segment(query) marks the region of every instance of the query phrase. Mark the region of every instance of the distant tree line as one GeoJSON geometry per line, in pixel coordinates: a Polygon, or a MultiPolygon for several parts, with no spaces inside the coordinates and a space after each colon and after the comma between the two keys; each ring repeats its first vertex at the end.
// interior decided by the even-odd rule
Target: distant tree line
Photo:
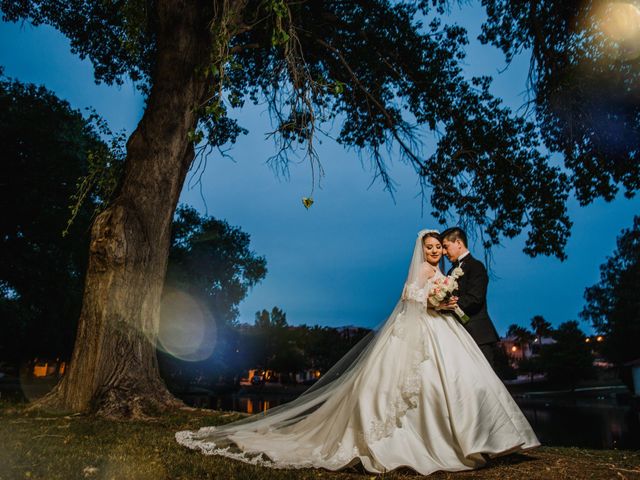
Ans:
{"type": "Polygon", "coordinates": [[[207,388],[236,388],[241,377],[246,377],[250,369],[274,371],[277,381],[284,384],[296,382],[296,375],[308,369],[316,370],[323,374],[360,340],[369,333],[369,329],[356,327],[344,328],[336,328],[324,326],[289,325],[284,311],[274,306],[271,311],[264,310],[256,312],[254,324],[234,324],[226,327],[223,334],[218,336],[218,344],[211,358],[198,362],[186,362],[164,353],[159,353],[162,376],[168,383],[169,388],[174,391],[184,391],[196,385],[207,388]]]}
{"type": "Polygon", "coordinates": [[[514,323],[508,327],[506,337],[514,340],[516,347],[521,350],[528,349],[532,355],[520,357],[516,363],[516,370],[511,365],[511,360],[507,353],[503,351],[503,357],[497,372],[505,379],[515,378],[516,373],[533,375],[544,373],[549,383],[566,385],[575,387],[580,381],[593,378],[596,374],[593,365],[594,358],[590,344],[586,342],[586,335],[582,332],[577,321],[566,321],[555,328],[539,314],[531,318],[530,325],[531,329],[514,323]],[[544,343],[543,338],[551,338],[554,342],[544,343]]]}

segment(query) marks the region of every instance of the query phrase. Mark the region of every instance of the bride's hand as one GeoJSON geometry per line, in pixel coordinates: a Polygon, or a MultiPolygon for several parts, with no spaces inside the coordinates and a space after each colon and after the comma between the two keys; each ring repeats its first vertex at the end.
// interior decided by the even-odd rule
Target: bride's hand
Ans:
{"type": "Polygon", "coordinates": [[[452,296],[447,302],[440,305],[439,308],[441,310],[454,310],[456,309],[458,305],[457,306],[458,297],[454,296],[452,296]]]}
{"type": "Polygon", "coordinates": [[[443,304],[444,306],[451,307],[457,305],[458,299],[458,297],[456,296],[451,296],[447,301],[447,302],[443,304]]]}

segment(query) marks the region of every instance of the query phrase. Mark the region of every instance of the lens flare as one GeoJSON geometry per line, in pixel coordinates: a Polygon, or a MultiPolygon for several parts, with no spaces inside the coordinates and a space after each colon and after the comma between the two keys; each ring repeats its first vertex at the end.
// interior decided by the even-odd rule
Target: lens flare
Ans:
{"type": "Polygon", "coordinates": [[[606,3],[604,8],[600,10],[599,19],[599,24],[602,31],[609,39],[616,43],[617,47],[616,55],[625,60],[631,60],[640,56],[640,9],[635,5],[630,3],[616,2],[606,3]]]}
{"type": "Polygon", "coordinates": [[[27,401],[31,402],[43,396],[51,390],[58,381],[59,377],[56,373],[55,367],[57,363],[50,360],[38,360],[22,365],[19,372],[18,379],[21,391],[27,401]]]}
{"type": "Polygon", "coordinates": [[[160,325],[158,335],[158,348],[175,357],[187,361],[201,361],[211,356],[216,345],[216,325],[212,315],[207,308],[187,293],[172,289],[164,293],[161,308],[160,325]]]}

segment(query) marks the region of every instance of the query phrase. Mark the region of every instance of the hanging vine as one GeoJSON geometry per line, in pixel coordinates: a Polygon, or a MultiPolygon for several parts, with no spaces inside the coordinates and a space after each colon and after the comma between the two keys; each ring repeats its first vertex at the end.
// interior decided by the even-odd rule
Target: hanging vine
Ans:
{"type": "Polygon", "coordinates": [[[108,206],[121,179],[126,153],[126,133],[122,131],[116,134],[111,131],[106,122],[95,111],[91,110],[91,114],[88,119],[103,140],[102,142],[97,142],[97,146],[87,152],[87,173],[78,179],[75,193],[70,197],[71,202],[69,206],[70,216],[61,236],[66,236],[85,202],[90,198],[95,205],[92,214],[92,219],[108,206]]]}

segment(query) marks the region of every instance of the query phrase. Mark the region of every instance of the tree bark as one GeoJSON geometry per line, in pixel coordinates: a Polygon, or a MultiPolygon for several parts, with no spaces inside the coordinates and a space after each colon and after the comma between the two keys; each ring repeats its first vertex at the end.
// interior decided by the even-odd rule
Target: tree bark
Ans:
{"type": "Polygon", "coordinates": [[[157,49],[151,89],[144,115],[128,142],[124,174],[116,197],[109,207],[97,217],[92,227],[89,260],[82,307],[74,350],[68,370],[58,385],[46,396],[34,403],[33,407],[89,413],[118,418],[144,417],[183,405],[169,393],[159,373],[155,348],[159,324],[161,295],[166,271],[172,220],[185,177],[194,157],[194,148],[187,135],[197,124],[197,109],[211,89],[199,68],[211,62],[211,33],[209,27],[213,9],[211,1],[161,0],[157,2],[157,49]]]}

